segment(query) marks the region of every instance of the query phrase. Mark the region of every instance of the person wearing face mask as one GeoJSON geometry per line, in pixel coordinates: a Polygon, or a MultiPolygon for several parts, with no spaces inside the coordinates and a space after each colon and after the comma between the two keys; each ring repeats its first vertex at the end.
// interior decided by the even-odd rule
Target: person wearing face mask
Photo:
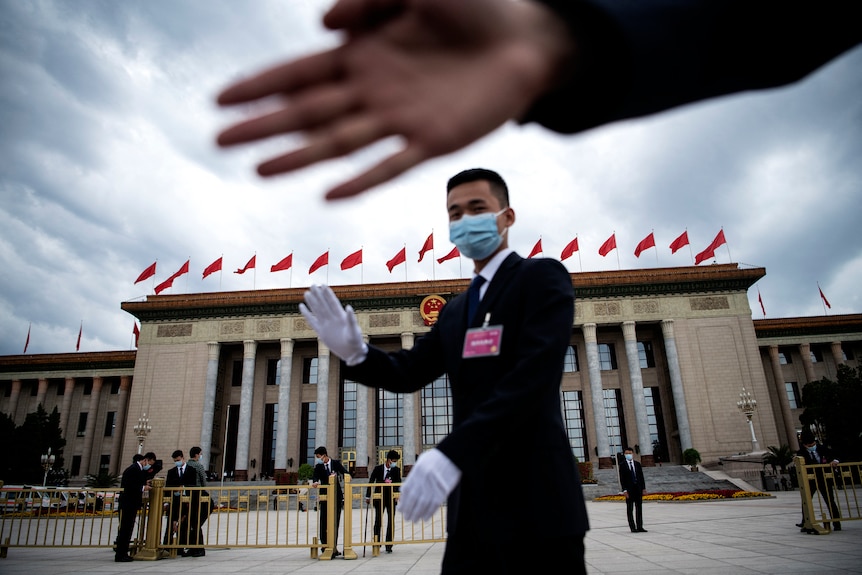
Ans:
{"type": "MultiPolygon", "coordinates": [[[[171,488],[182,488],[171,491],[172,498],[170,518],[170,523],[166,526],[165,541],[170,542],[175,536],[180,545],[188,545],[190,536],[194,535],[198,527],[190,520],[193,508],[189,503],[181,504],[181,496],[186,495],[194,496],[192,492],[183,489],[197,486],[197,474],[194,468],[188,465],[182,450],[177,449],[171,455],[174,465],[168,470],[164,487],[171,488]]],[[[179,553],[182,556],[193,556],[201,550],[195,549],[191,551],[182,548],[179,553]]]]}
{"type": "MultiPolygon", "coordinates": [[[[393,549],[392,540],[392,535],[394,528],[394,509],[396,504],[393,495],[401,489],[397,486],[382,486],[374,487],[373,492],[376,497],[372,497],[372,488],[370,484],[366,491],[366,502],[372,502],[375,512],[373,531],[379,543],[381,534],[382,520],[384,510],[388,516],[385,548],[387,553],[391,553],[393,549]]],[[[385,462],[374,467],[369,477],[369,483],[386,484],[401,483],[402,477],[397,463],[400,457],[397,451],[391,449],[387,454],[385,462]]]]}
{"type": "MultiPolygon", "coordinates": [[[[800,435],[800,442],[801,446],[796,455],[804,458],[806,465],[815,465],[830,464],[833,470],[838,466],[839,462],[833,455],[830,449],[817,442],[812,430],[806,427],[800,435]]],[[[816,494],[819,490],[821,496],[825,499],[829,507],[832,518],[841,517],[834,491],[834,478],[832,473],[827,473],[825,468],[815,468],[815,478],[809,481],[809,486],[812,498],[816,498],[816,494]]],[[[812,531],[805,527],[805,520],[803,516],[803,521],[797,525],[803,532],[812,531]]],[[[833,524],[833,530],[838,531],[842,530],[840,522],[836,521],[833,524]]]]}
{"type": "Polygon", "coordinates": [[[626,499],[626,508],[629,527],[633,533],[644,533],[648,531],[643,528],[642,511],[642,496],[646,492],[644,475],[641,464],[634,460],[634,453],[632,447],[626,447],[624,451],[624,461],[619,467],[619,474],[620,484],[626,499]]]}
{"type": "Polygon", "coordinates": [[[342,377],[397,393],[412,393],[447,373],[452,396],[452,426],[449,435],[419,457],[403,484],[398,507],[407,521],[428,520],[448,499],[448,532],[441,573],[480,572],[511,573],[557,569],[562,553],[569,573],[585,573],[583,539],[589,525],[578,471],[562,419],[560,389],[565,354],[571,339],[574,314],[574,293],[570,274],[559,261],[543,258],[525,259],[508,247],[509,228],[516,222],[505,181],[494,171],[478,168],[459,172],[447,182],[446,204],[450,223],[450,240],[474,263],[472,286],[443,305],[435,324],[409,348],[390,353],[365,342],[352,307],[344,307],[328,286],[311,286],[300,305],[301,313],[331,351],[343,360],[342,377]],[[513,498],[513,483],[489,477],[487,471],[514,462],[540,461],[544,505],[502,505],[513,498]]]}
{"type": "Polygon", "coordinates": [[[129,554],[129,547],[137,515],[143,504],[143,493],[151,488],[148,483],[149,476],[148,472],[155,460],[154,453],[152,459],[147,459],[144,455],[135,454],[131,465],[123,471],[121,482],[122,491],[119,503],[120,521],[115,550],[115,562],[130,562],[134,560],[129,554]]]}

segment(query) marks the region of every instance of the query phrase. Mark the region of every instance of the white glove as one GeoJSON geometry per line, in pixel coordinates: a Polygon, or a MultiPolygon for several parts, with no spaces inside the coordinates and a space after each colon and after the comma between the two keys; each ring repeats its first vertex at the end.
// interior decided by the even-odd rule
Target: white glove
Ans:
{"type": "Polygon", "coordinates": [[[439,449],[434,448],[424,453],[417,461],[411,470],[401,489],[400,503],[398,507],[406,520],[411,521],[425,520],[431,517],[434,513],[446,500],[449,495],[459,482],[462,474],[461,470],[447,457],[439,449]]]}
{"type": "Polygon", "coordinates": [[[350,366],[356,365],[364,361],[367,355],[368,349],[365,343],[353,309],[349,304],[345,309],[329,286],[321,285],[312,285],[304,295],[305,303],[299,303],[299,310],[327,347],[350,366]]]}

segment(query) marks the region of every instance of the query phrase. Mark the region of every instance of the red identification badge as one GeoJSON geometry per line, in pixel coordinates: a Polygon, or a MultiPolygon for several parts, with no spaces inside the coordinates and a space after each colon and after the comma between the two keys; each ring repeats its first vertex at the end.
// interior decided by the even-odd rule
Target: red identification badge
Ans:
{"type": "Polygon", "coordinates": [[[499,355],[503,327],[502,325],[490,326],[486,324],[481,327],[467,330],[465,337],[462,358],[490,357],[499,355]]]}

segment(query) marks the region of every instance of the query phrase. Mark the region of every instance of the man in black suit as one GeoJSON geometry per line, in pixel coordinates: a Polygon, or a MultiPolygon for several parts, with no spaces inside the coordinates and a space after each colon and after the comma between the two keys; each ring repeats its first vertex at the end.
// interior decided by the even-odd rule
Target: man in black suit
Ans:
{"type": "MultiPolygon", "coordinates": [[[[312,486],[318,488],[322,483],[327,489],[327,496],[329,496],[329,477],[335,475],[335,525],[333,558],[342,555],[337,549],[338,530],[340,523],[340,519],[344,501],[344,497],[342,483],[344,474],[347,473],[341,462],[330,458],[324,446],[319,446],[314,452],[317,462],[315,466],[312,478],[312,486]]],[[[319,519],[319,537],[322,544],[327,545],[327,535],[328,503],[321,496],[319,506],[320,510],[319,519]]]]}
{"type": "MultiPolygon", "coordinates": [[[[175,450],[172,454],[173,466],[168,470],[164,487],[183,488],[172,491],[170,523],[167,527],[166,536],[170,533],[178,536],[177,542],[183,546],[188,545],[191,538],[195,544],[199,540],[197,534],[199,530],[195,501],[200,499],[200,493],[191,491],[184,488],[197,486],[197,475],[196,470],[187,464],[182,450],[175,450]],[[181,499],[184,494],[191,497],[191,503],[182,503],[181,499]]],[[[203,556],[204,549],[181,549],[179,553],[182,556],[203,556]]]]}
{"type": "Polygon", "coordinates": [[[373,531],[379,543],[380,538],[383,510],[387,512],[386,552],[391,553],[393,548],[392,541],[392,535],[394,528],[394,510],[395,506],[394,495],[400,489],[397,485],[393,487],[387,485],[393,483],[401,483],[402,479],[397,461],[401,458],[396,450],[390,450],[387,454],[385,462],[374,467],[369,477],[369,483],[388,484],[384,486],[377,486],[373,488],[374,497],[372,499],[372,486],[368,487],[366,491],[366,501],[373,500],[375,515],[373,531]]]}
{"type": "Polygon", "coordinates": [[[451,434],[418,458],[401,490],[399,508],[408,522],[430,518],[448,498],[448,536],[441,572],[505,572],[557,570],[562,553],[569,573],[585,573],[583,542],[588,523],[579,474],[561,415],[560,392],[564,356],[571,339],[574,316],[574,297],[571,275],[554,259],[524,259],[508,248],[508,229],[516,222],[504,180],[492,170],[474,169],[459,173],[447,183],[447,207],[450,224],[450,239],[462,254],[474,261],[474,278],[469,289],[445,304],[430,331],[417,339],[413,347],[389,353],[365,343],[352,307],[343,307],[330,288],[312,285],[299,309],[324,343],[347,364],[341,374],[346,378],[397,393],[413,393],[446,373],[451,387],[453,415],[451,434]],[[513,499],[513,484],[489,475],[489,471],[513,464],[542,466],[543,505],[504,505],[513,499]]]}
{"type": "Polygon", "coordinates": [[[131,465],[123,471],[121,482],[122,491],[119,502],[120,518],[120,523],[117,537],[115,553],[115,562],[129,562],[133,560],[129,553],[129,546],[137,515],[142,506],[143,492],[148,491],[150,487],[147,482],[149,478],[148,472],[155,460],[154,453],[152,459],[145,459],[145,455],[135,454],[131,465]]]}
{"type": "MultiPolygon", "coordinates": [[[[830,449],[817,442],[812,430],[806,427],[800,435],[801,446],[796,455],[804,458],[806,465],[814,465],[831,464],[833,469],[840,463],[833,455],[830,449]]],[[[832,518],[841,517],[834,491],[834,477],[832,472],[827,472],[825,467],[817,467],[815,471],[815,478],[808,481],[812,499],[816,497],[817,491],[827,501],[832,518]]],[[[842,527],[840,521],[833,521],[833,531],[840,531],[842,527]]],[[[803,522],[797,525],[802,531],[806,531],[803,517],[803,522]]]]}
{"type": "Polygon", "coordinates": [[[643,528],[642,513],[642,498],[645,491],[645,481],[641,464],[634,460],[634,453],[632,447],[626,447],[624,451],[624,460],[619,467],[620,485],[626,497],[626,506],[628,523],[632,532],[648,532],[643,528]]]}

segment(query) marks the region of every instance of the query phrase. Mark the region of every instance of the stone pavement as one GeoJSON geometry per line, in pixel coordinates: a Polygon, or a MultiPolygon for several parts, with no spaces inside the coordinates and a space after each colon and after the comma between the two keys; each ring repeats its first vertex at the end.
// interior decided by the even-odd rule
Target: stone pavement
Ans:
{"type": "MultiPolygon", "coordinates": [[[[800,519],[800,500],[797,492],[775,492],[775,497],[751,500],[684,502],[644,502],[645,533],[632,534],[627,527],[624,502],[587,502],[592,529],[586,539],[587,572],[594,575],[625,573],[710,575],[814,573],[819,574],[862,573],[862,521],[846,522],[842,531],[823,535],[803,535],[795,525],[800,519]]],[[[283,549],[245,549],[209,548],[204,558],[181,558],[151,562],[113,563],[113,552],[107,549],[56,549],[11,548],[6,559],[0,559],[0,575],[71,575],[124,573],[195,574],[217,575],[243,573],[262,575],[294,573],[309,574],[322,573],[331,574],[354,573],[429,575],[438,573],[445,544],[413,544],[395,547],[394,553],[362,557],[362,548],[354,548],[360,558],[349,561],[340,558],[330,561],[311,560],[307,550],[283,549]]]]}

